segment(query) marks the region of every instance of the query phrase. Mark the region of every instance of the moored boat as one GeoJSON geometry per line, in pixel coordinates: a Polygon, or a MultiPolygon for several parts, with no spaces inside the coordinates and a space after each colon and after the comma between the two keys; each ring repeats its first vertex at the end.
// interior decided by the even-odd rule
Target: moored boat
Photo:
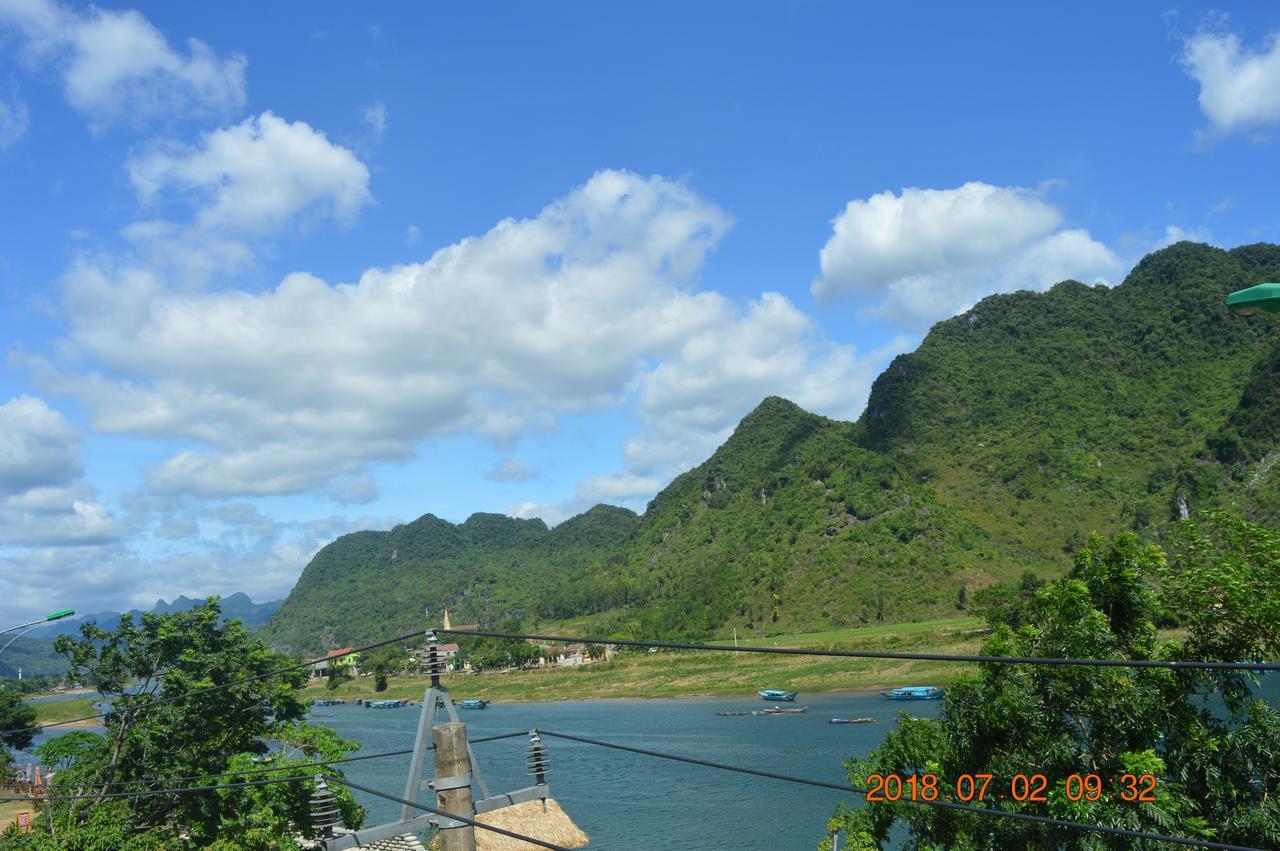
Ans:
{"type": "Polygon", "coordinates": [[[860,724],[873,723],[876,718],[870,717],[850,718],[835,718],[829,719],[829,724],[841,725],[848,724],[860,724]]]}
{"type": "Polygon", "coordinates": [[[798,692],[790,692],[774,689],[766,689],[758,692],[759,696],[768,701],[777,701],[792,702],[796,699],[798,692]]]}
{"type": "Polygon", "coordinates": [[[737,717],[748,716],[753,713],[750,711],[717,711],[715,715],[723,717],[737,717]]]}
{"type": "Polygon", "coordinates": [[[944,689],[931,686],[912,686],[892,689],[888,692],[880,691],[883,697],[893,700],[933,700],[942,698],[945,693],[944,689]]]}
{"type": "Polygon", "coordinates": [[[456,702],[456,706],[460,708],[473,710],[484,709],[489,705],[491,701],[486,699],[467,699],[456,702]]]}
{"type": "Polygon", "coordinates": [[[786,715],[807,714],[808,710],[807,705],[802,707],[792,708],[773,707],[761,710],[752,711],[752,716],[773,716],[786,715]]]}

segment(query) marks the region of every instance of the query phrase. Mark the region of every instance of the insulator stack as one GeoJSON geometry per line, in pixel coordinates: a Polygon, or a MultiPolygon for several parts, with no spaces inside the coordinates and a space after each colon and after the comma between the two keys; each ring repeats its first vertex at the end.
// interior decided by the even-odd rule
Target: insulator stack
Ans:
{"type": "Polygon", "coordinates": [[[335,797],[322,776],[317,775],[315,779],[316,788],[311,797],[311,813],[313,826],[318,830],[322,838],[330,838],[334,837],[333,828],[341,823],[341,818],[335,797]]]}
{"type": "Polygon", "coordinates": [[[536,731],[530,733],[530,743],[527,755],[528,774],[536,777],[540,783],[544,775],[549,772],[549,754],[545,745],[536,731]]]}
{"type": "Polygon", "coordinates": [[[428,644],[428,651],[425,663],[426,673],[432,676],[439,676],[444,674],[447,669],[447,662],[446,658],[435,643],[428,644]]]}

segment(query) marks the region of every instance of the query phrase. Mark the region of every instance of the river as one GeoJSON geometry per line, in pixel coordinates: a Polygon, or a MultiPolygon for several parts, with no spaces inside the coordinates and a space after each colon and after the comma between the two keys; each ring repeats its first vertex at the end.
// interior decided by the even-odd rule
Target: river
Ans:
{"type": "MultiPolygon", "coordinates": [[[[774,851],[814,848],[838,802],[853,798],[836,791],[716,770],[547,737],[552,769],[548,777],[552,795],[591,838],[591,848],[774,851]]],[[[797,704],[810,707],[807,715],[771,717],[720,717],[715,712],[755,709],[770,706],[756,697],[497,703],[482,711],[458,710],[472,737],[540,728],[642,748],[834,783],[848,783],[841,761],[853,755],[865,755],[881,742],[902,709],[916,716],[934,717],[945,701],[890,702],[873,693],[801,694],[797,704]],[[874,716],[877,722],[863,725],[829,725],[828,718],[874,716]]],[[[361,743],[362,754],[411,748],[420,708],[372,709],[348,704],[314,709],[311,720],[361,743]]],[[[526,737],[474,745],[477,758],[493,792],[513,790],[533,783],[525,773],[526,737]]],[[[409,755],[344,765],[345,775],[352,781],[400,796],[404,788],[409,755]]],[[[355,793],[368,812],[367,826],[397,819],[400,806],[375,796],[355,793]]],[[[1280,707],[1280,675],[1265,676],[1260,696],[1280,707]]]]}
{"type": "MultiPolygon", "coordinates": [[[[552,769],[548,779],[552,795],[592,840],[591,847],[606,849],[731,849],[771,851],[814,848],[839,800],[852,798],[835,791],[674,762],[547,737],[552,769]]],[[[795,706],[808,705],[807,715],[768,717],[720,717],[715,712],[763,708],[770,705],[753,696],[734,699],[617,700],[495,704],[482,711],[458,710],[472,737],[539,728],[675,754],[836,783],[848,783],[841,761],[852,755],[865,754],[878,745],[901,709],[929,718],[940,712],[942,701],[890,702],[873,693],[802,694],[795,706]],[[875,716],[876,724],[830,725],[828,718],[875,716]]],[[[364,753],[412,747],[420,707],[380,709],[345,705],[315,709],[313,720],[361,742],[364,753]]],[[[476,756],[493,792],[531,785],[524,768],[528,738],[521,738],[474,745],[476,756]]],[[[346,764],[343,771],[354,782],[398,794],[403,792],[409,756],[346,764]]],[[[398,817],[399,805],[358,793],[368,812],[367,825],[379,824],[398,817]]]]}

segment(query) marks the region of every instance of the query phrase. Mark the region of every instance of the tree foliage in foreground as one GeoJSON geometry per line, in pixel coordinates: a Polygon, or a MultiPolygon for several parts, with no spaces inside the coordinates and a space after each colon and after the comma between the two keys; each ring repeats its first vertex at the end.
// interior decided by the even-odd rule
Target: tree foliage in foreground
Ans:
{"type": "MultiPolygon", "coordinates": [[[[868,758],[848,761],[850,782],[862,789],[870,774],[936,774],[944,799],[955,801],[955,780],[962,774],[993,774],[985,806],[1089,823],[1259,847],[1280,847],[1280,713],[1253,695],[1249,672],[1008,665],[993,664],[954,682],[938,719],[910,720],[904,713],[899,726],[868,758]],[[1009,800],[1012,777],[1038,773],[1048,778],[1047,802],[1019,804],[1009,800]],[[1157,778],[1154,802],[1120,801],[1121,775],[1146,773],[1157,778]],[[1069,800],[1065,783],[1072,774],[1101,776],[1105,784],[1100,800],[1069,800]]],[[[1171,537],[1168,554],[1126,532],[1107,542],[1095,536],[1079,554],[1069,575],[1040,589],[1019,612],[1022,623],[1016,630],[1001,624],[982,651],[989,655],[1223,661],[1273,659],[1280,655],[1280,536],[1273,530],[1216,513],[1200,528],[1184,522],[1171,537]],[[1164,613],[1179,619],[1186,633],[1182,639],[1160,641],[1153,621],[1164,613]]],[[[1148,847],[1131,839],[944,810],[903,802],[839,808],[830,825],[847,831],[853,843],[883,844],[895,822],[910,831],[909,849],[988,849],[1021,848],[1087,849],[1148,847]]]]}
{"type": "MultiPolygon", "coordinates": [[[[53,785],[54,797],[217,785],[213,791],[154,794],[124,799],[54,801],[41,806],[30,836],[20,837],[13,829],[0,842],[7,849],[82,849],[88,851],[197,848],[269,850],[298,848],[296,838],[314,836],[309,809],[316,759],[339,759],[358,746],[327,729],[305,723],[306,703],[297,692],[306,682],[306,671],[253,680],[208,693],[197,691],[285,668],[291,661],[269,650],[237,620],[220,622],[216,597],[197,609],[170,615],[143,614],[138,624],[127,614],[112,633],[91,624],[83,626],[81,640],[60,636],[57,649],[67,656],[76,675],[113,701],[103,735],[75,732],[45,742],[37,752],[46,763],[58,766],[53,785]],[[272,750],[272,768],[289,767],[257,778],[183,779],[258,768],[253,759],[272,750]],[[299,781],[252,787],[232,787],[237,780],[294,777],[299,781]]],[[[346,790],[335,789],[345,822],[359,826],[364,814],[346,790]]]]}

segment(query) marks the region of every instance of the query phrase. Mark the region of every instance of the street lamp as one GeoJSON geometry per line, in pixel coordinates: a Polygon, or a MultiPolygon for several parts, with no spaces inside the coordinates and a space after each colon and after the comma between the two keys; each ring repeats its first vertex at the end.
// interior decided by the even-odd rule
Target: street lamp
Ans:
{"type": "Polygon", "coordinates": [[[50,622],[73,616],[76,612],[72,609],[65,609],[51,613],[43,619],[0,630],[0,634],[21,630],[21,631],[0,648],[0,655],[15,641],[30,632],[45,625],[50,622]]]}
{"type": "Polygon", "coordinates": [[[1226,307],[1237,315],[1244,316],[1254,315],[1261,311],[1274,312],[1280,312],[1280,283],[1263,283],[1252,287],[1231,293],[1226,299],[1226,307]]]}

